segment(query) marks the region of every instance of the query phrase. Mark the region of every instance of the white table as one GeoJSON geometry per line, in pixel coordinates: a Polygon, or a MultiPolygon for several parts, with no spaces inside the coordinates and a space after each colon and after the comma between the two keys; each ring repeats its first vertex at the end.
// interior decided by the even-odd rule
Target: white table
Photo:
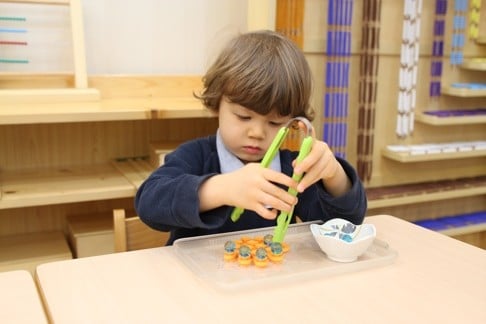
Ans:
{"type": "Polygon", "coordinates": [[[464,323],[486,323],[486,251],[388,215],[368,217],[366,221],[377,226],[378,238],[389,243],[400,255],[392,264],[356,272],[301,281],[297,280],[284,285],[238,291],[230,293],[212,288],[195,275],[177,256],[173,246],[49,263],[37,267],[37,278],[50,316],[55,323],[266,323],[464,323]]]}
{"type": "Polygon", "coordinates": [[[30,272],[23,270],[15,270],[17,271],[0,272],[0,323],[27,324],[35,324],[48,323],[37,288],[30,272]]]}

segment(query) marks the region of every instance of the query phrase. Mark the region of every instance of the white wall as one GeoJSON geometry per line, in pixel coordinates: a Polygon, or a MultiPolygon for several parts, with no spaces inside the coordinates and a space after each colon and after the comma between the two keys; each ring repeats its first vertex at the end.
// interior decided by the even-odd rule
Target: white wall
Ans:
{"type": "Polygon", "coordinates": [[[226,40],[237,33],[246,31],[247,13],[247,0],[242,0],[83,0],[88,73],[93,74],[161,73],[166,74],[202,74],[212,58],[226,40]]]}
{"type": "MultiPolygon", "coordinates": [[[[247,0],[82,0],[86,55],[88,74],[94,75],[107,74],[202,74],[223,43],[236,34],[247,30],[247,0]]],[[[64,8],[58,6],[4,3],[0,3],[0,15],[22,16],[28,19],[24,22],[1,22],[0,27],[27,28],[27,33],[18,33],[2,34],[3,39],[22,41],[28,41],[28,46],[10,46],[1,48],[0,57],[30,60],[28,64],[0,64],[0,71],[21,72],[60,72],[72,70],[72,60],[68,13],[64,8]]]]}

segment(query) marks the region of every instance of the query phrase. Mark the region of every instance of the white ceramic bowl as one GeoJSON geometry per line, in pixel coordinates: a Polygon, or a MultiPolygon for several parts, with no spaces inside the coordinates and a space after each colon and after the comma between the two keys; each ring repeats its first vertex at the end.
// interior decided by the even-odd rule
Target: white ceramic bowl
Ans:
{"type": "Polygon", "coordinates": [[[311,223],[310,227],[312,234],[322,251],[326,254],[329,259],[340,262],[353,262],[369,248],[376,236],[376,230],[373,224],[364,224],[357,226],[346,220],[338,218],[334,218],[321,225],[311,223]]]}

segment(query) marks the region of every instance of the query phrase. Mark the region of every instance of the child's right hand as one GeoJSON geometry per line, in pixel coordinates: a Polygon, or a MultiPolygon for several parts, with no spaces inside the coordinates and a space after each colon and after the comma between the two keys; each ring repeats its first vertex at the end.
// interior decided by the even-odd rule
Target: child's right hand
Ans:
{"type": "Polygon", "coordinates": [[[233,172],[222,175],[225,179],[225,192],[227,196],[227,205],[240,207],[249,210],[253,210],[265,219],[275,219],[279,211],[283,211],[290,212],[298,199],[287,192],[288,187],[297,188],[297,183],[292,178],[282,173],[270,169],[264,168],[258,163],[248,163],[243,167],[233,172]],[[285,187],[283,189],[275,184],[280,184],[285,187]]]}

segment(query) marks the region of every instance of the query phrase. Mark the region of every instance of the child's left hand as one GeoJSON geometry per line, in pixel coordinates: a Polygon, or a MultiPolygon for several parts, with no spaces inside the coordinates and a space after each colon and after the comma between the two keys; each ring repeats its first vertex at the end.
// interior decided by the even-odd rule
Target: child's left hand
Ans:
{"type": "Polygon", "coordinates": [[[344,171],[341,165],[336,159],[333,152],[325,142],[318,140],[314,140],[312,148],[307,157],[298,164],[294,160],[294,172],[298,174],[304,174],[304,175],[297,187],[298,192],[302,192],[311,185],[317,181],[321,180],[329,193],[334,196],[339,196],[347,192],[351,188],[351,183],[344,171]]]}

